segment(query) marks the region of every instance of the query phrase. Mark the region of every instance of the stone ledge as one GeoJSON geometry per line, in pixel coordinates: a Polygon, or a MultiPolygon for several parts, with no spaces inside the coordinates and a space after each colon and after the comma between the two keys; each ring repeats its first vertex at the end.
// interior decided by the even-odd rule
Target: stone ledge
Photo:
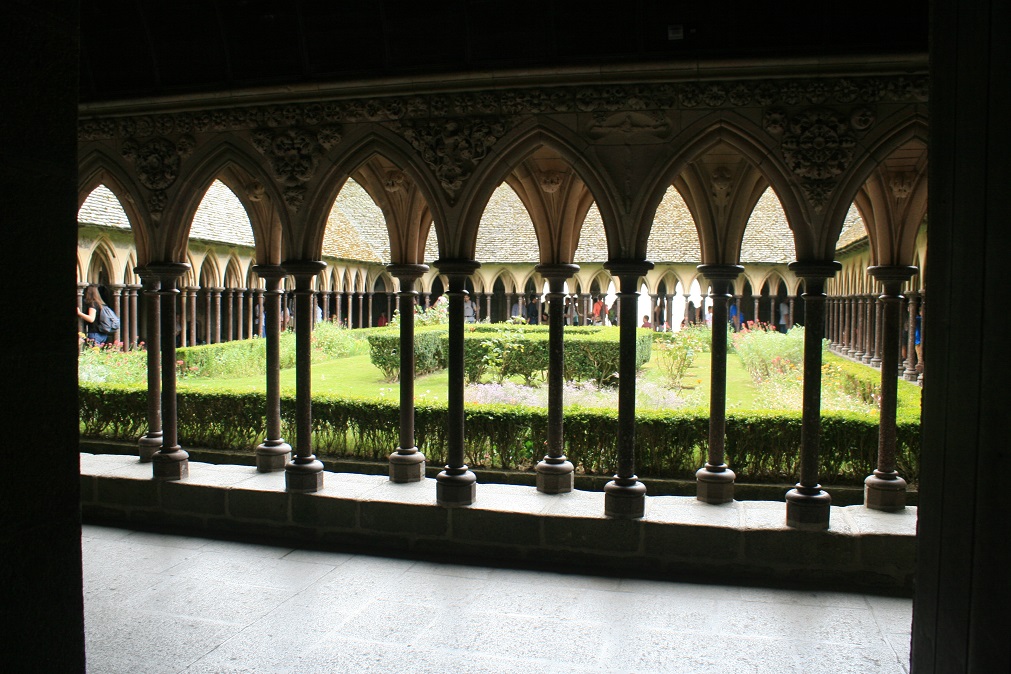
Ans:
{"type": "Polygon", "coordinates": [[[286,493],[283,473],[257,473],[254,467],[190,462],[190,476],[174,483],[152,480],[151,467],[130,456],[81,454],[82,508],[85,520],[122,522],[150,526],[170,526],[198,533],[261,536],[329,547],[366,549],[395,554],[435,555],[494,564],[515,563],[685,579],[715,578],[894,592],[911,592],[915,562],[916,508],[897,513],[874,512],[861,506],[831,507],[831,530],[818,532],[792,530],[785,525],[785,504],[765,501],[738,501],[712,507],[686,496],[648,496],[643,520],[617,520],[604,517],[604,494],[577,490],[567,494],[545,495],[528,486],[479,483],[473,507],[449,509],[436,505],[435,480],[396,485],[383,476],[325,472],[323,490],[313,494],[286,493]]]}

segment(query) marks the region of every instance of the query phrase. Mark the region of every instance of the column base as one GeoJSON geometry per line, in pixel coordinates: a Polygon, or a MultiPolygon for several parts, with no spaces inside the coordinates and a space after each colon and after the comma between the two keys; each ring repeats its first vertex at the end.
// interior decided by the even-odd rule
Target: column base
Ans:
{"type": "Polygon", "coordinates": [[[557,462],[553,462],[547,458],[538,463],[535,469],[536,473],[536,491],[547,494],[556,494],[572,492],[574,486],[574,467],[572,463],[563,459],[557,462]]]}
{"type": "Polygon", "coordinates": [[[436,495],[437,504],[446,507],[458,507],[472,505],[476,498],[476,476],[465,467],[461,470],[455,471],[444,470],[437,475],[436,495]]]}
{"type": "Polygon", "coordinates": [[[603,490],[605,495],[604,508],[604,516],[620,519],[639,519],[645,516],[645,501],[646,487],[633,476],[632,478],[612,480],[606,484],[603,490]]]}
{"type": "Polygon", "coordinates": [[[273,472],[283,470],[291,458],[292,447],[283,441],[283,438],[278,440],[266,441],[255,448],[255,454],[256,470],[259,472],[273,472]]]}
{"type": "Polygon", "coordinates": [[[323,486],[323,464],[314,457],[307,459],[296,459],[286,464],[284,468],[285,472],[285,490],[291,492],[313,493],[321,490],[323,486]]]}
{"type": "Polygon", "coordinates": [[[865,504],[866,508],[889,512],[897,512],[905,509],[907,482],[893,471],[889,473],[877,470],[865,479],[865,504]]]}
{"type": "Polygon", "coordinates": [[[807,488],[797,485],[797,487],[788,491],[785,496],[786,506],[786,525],[792,528],[804,530],[824,530],[829,528],[831,499],[830,495],[822,490],[819,484],[813,488],[807,488]]]}
{"type": "Polygon", "coordinates": [[[877,369],[881,368],[882,359],[879,357],[875,357],[871,359],[869,364],[873,367],[877,369]]]}
{"type": "Polygon", "coordinates": [[[711,504],[721,504],[733,501],[734,495],[734,489],[735,473],[725,466],[713,466],[707,463],[705,467],[696,472],[697,486],[697,500],[711,504]]]}
{"type": "Polygon", "coordinates": [[[395,483],[404,483],[419,482],[424,478],[426,461],[425,456],[416,447],[406,450],[399,448],[389,456],[389,479],[395,483]]]}
{"type": "Polygon", "coordinates": [[[157,452],[152,458],[153,474],[154,479],[173,481],[188,478],[188,454],[178,446],[157,452]]]}
{"type": "Polygon", "coordinates": [[[154,456],[162,446],[163,440],[161,431],[156,433],[149,433],[141,437],[138,442],[138,447],[139,459],[141,463],[147,463],[152,461],[154,456]]]}

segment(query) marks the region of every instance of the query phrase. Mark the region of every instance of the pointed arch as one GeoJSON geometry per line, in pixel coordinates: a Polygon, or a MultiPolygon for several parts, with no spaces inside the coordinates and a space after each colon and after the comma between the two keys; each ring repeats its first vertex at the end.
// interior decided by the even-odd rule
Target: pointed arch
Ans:
{"type": "Polygon", "coordinates": [[[282,260],[285,235],[292,227],[288,208],[276,182],[270,178],[269,170],[247,145],[238,143],[233,135],[203,146],[187,163],[192,168],[179,182],[175,192],[178,196],[170,204],[161,221],[167,223],[162,243],[167,259],[183,259],[194,216],[211,184],[217,179],[228,187],[243,206],[252,228],[255,247],[255,259],[258,264],[279,264],[282,260]]]}
{"type": "Polygon", "coordinates": [[[113,193],[126,214],[132,231],[139,264],[145,265],[151,260],[150,249],[149,214],[142,196],[142,191],[124,165],[99,149],[91,149],[80,159],[78,166],[78,210],[98,185],[103,185],[113,193]]]}
{"type": "MultiPolygon", "coordinates": [[[[636,236],[636,252],[645,255],[649,234],[655,213],[669,186],[675,183],[691,164],[719,145],[724,145],[736,152],[759,173],[764,181],[771,185],[779,197],[794,235],[797,251],[811,247],[814,237],[810,227],[806,225],[803,208],[788,177],[788,171],[773,151],[774,144],[766,131],[733,111],[722,111],[706,117],[687,127],[670,144],[680,148],[676,155],[657,166],[645,183],[644,196],[633,220],[638,226],[636,236]]],[[[713,240],[712,232],[698,231],[705,257],[707,242],[713,240]]],[[[764,186],[757,184],[748,187],[756,202],[764,190],[764,186]]],[[[698,225],[698,214],[692,213],[698,225]]]]}
{"type": "MultiPolygon", "coordinates": [[[[548,147],[567,163],[589,192],[600,211],[611,257],[621,257],[621,237],[618,214],[612,199],[614,192],[608,181],[584,152],[585,141],[569,130],[548,119],[533,119],[507,134],[480,164],[465,186],[459,204],[460,240],[453,242],[455,247],[447,250],[440,247],[441,254],[473,259],[481,216],[492,194],[524,160],[533,155],[542,147],[548,147]]],[[[574,253],[582,220],[571,234],[573,241],[571,248],[574,253]]]]}

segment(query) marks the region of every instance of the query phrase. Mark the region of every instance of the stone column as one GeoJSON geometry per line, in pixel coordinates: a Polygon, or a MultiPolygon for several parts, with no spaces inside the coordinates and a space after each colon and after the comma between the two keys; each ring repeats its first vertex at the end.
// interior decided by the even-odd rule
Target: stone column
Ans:
{"type": "Polygon", "coordinates": [[[222,290],[224,314],[221,321],[224,324],[222,332],[224,341],[228,342],[233,340],[233,332],[234,312],[233,305],[235,297],[233,289],[226,288],[222,290]]]}
{"type": "Polygon", "coordinates": [[[263,442],[254,449],[257,472],[269,472],[282,470],[290,459],[292,448],[281,436],[279,349],[281,306],[280,282],[287,274],[280,265],[257,265],[252,268],[266,283],[266,292],[256,289],[261,301],[260,314],[266,342],[266,436],[263,442]]]}
{"type": "Polygon", "coordinates": [[[197,344],[197,323],[196,319],[197,313],[197,307],[198,287],[188,287],[184,289],[187,300],[188,321],[187,321],[189,336],[188,344],[193,345],[197,344]]]}
{"type": "MultiPolygon", "coordinates": [[[[386,295],[386,299],[387,305],[386,310],[386,314],[388,322],[393,320],[393,301],[395,296],[393,293],[387,292],[386,295]]],[[[414,303],[416,306],[418,294],[415,291],[414,299],[414,303]]],[[[413,309],[412,314],[413,316],[413,309]]]]}
{"type": "Polygon", "coordinates": [[[142,280],[143,296],[146,307],[146,325],[145,330],[147,334],[146,346],[147,360],[147,414],[148,430],[139,440],[139,458],[142,463],[150,462],[162,444],[163,438],[160,395],[161,389],[160,362],[160,299],[158,293],[160,289],[160,282],[158,277],[145,268],[139,267],[134,270],[142,280]]]}
{"type": "Polygon", "coordinates": [[[484,316],[490,324],[492,321],[491,315],[492,307],[492,298],[493,296],[491,292],[488,292],[485,297],[485,312],[484,316]]]}
{"type": "Polygon", "coordinates": [[[788,266],[805,284],[803,296],[805,312],[803,399],[800,460],[800,479],[796,486],[786,494],[786,525],[797,529],[820,530],[829,528],[831,496],[821,489],[819,482],[819,465],[821,418],[820,406],[823,338],[826,295],[824,291],[826,280],[834,276],[842,267],[837,261],[820,262],[794,262],[788,266]]]}
{"type": "MultiPolygon", "coordinates": [[[[265,323],[264,290],[260,288],[254,289],[255,294],[255,298],[260,324],[260,326],[253,326],[251,323],[251,333],[254,327],[256,328],[256,334],[259,336],[265,333],[265,323]]],[[[250,312],[250,320],[252,321],[253,311],[251,307],[250,312]]]]}
{"type": "Polygon", "coordinates": [[[425,457],[416,446],[415,431],[415,308],[418,294],[415,288],[417,280],[430,269],[426,264],[392,264],[387,266],[389,273],[400,281],[399,301],[400,365],[399,445],[389,457],[389,474],[391,482],[406,483],[421,481],[425,475],[425,457]]]}
{"type": "Polygon", "coordinates": [[[449,301],[448,392],[447,464],[437,477],[437,503],[444,506],[464,506],[473,504],[476,496],[476,478],[464,462],[465,423],[464,400],[465,373],[464,368],[464,303],[466,282],[479,265],[475,260],[448,260],[435,262],[441,273],[447,277],[449,286],[447,292],[449,301]]]}
{"type": "Polygon", "coordinates": [[[138,294],[142,286],[134,284],[129,286],[129,301],[131,318],[130,327],[130,343],[132,349],[139,344],[139,328],[140,316],[138,302],[138,294]]]}
{"type": "Polygon", "coordinates": [[[373,297],[374,293],[370,290],[367,294],[367,314],[366,312],[367,320],[365,326],[370,328],[373,327],[373,297]]]}
{"type": "Polygon", "coordinates": [[[294,492],[316,492],[323,488],[323,465],[312,452],[311,378],[311,336],[314,317],[311,310],[312,290],[312,280],[327,266],[321,261],[286,261],[282,266],[285,272],[295,278],[296,388],[296,445],[293,458],[285,465],[285,476],[286,490],[294,492]]]}
{"type": "Polygon", "coordinates": [[[875,315],[876,298],[870,295],[865,299],[864,314],[865,327],[864,334],[865,343],[861,360],[865,364],[869,364],[872,360],[874,356],[876,330],[875,315]]]}
{"type": "Polygon", "coordinates": [[[903,378],[908,381],[916,381],[917,376],[915,344],[915,329],[918,300],[918,296],[914,293],[908,293],[908,318],[907,329],[908,335],[906,352],[907,356],[904,363],[904,369],[902,373],[903,378]]]}
{"type": "MultiPolygon", "coordinates": [[[[84,292],[87,288],[87,284],[77,284],[77,304],[78,308],[83,308],[83,298],[84,292]]],[[[86,333],[84,323],[82,319],[78,318],[77,325],[77,329],[79,333],[86,333]]]]}
{"type": "Polygon", "coordinates": [[[221,343],[221,320],[222,316],[221,307],[221,296],[223,288],[216,287],[211,289],[211,293],[213,298],[213,343],[221,343]]]}
{"type": "Polygon", "coordinates": [[[115,331],[112,336],[112,343],[118,343],[122,342],[121,336],[122,328],[122,316],[121,297],[124,286],[121,284],[110,284],[107,286],[110,296],[110,307],[120,319],[121,324],[120,328],[115,331]]]}
{"type": "Polygon", "coordinates": [[[637,260],[608,261],[603,267],[618,281],[618,313],[620,347],[617,450],[617,470],[612,480],[605,485],[605,516],[626,519],[636,519],[644,516],[646,488],[635,475],[634,449],[635,445],[635,396],[636,376],[635,349],[637,321],[636,321],[639,279],[653,267],[651,262],[637,260]]]}
{"type": "Polygon", "coordinates": [[[163,262],[148,265],[147,270],[161,282],[158,292],[160,302],[161,364],[162,376],[161,401],[163,432],[161,449],[152,456],[153,478],[164,480],[178,480],[188,476],[188,453],[178,445],[178,429],[176,383],[176,350],[175,339],[177,290],[175,286],[178,278],[189,270],[190,265],[185,263],[163,262]]]}
{"type": "Polygon", "coordinates": [[[873,355],[868,363],[873,367],[880,368],[881,364],[882,342],[883,337],[882,332],[882,303],[875,298],[873,303],[874,311],[874,342],[873,355]]]}
{"type": "Polygon", "coordinates": [[[902,284],[918,272],[916,267],[894,265],[869,267],[867,272],[882,284],[883,292],[879,299],[882,303],[882,325],[883,344],[881,374],[878,457],[877,467],[872,474],[865,479],[865,507],[885,511],[899,511],[905,507],[906,481],[898,475],[896,468],[896,433],[897,373],[899,357],[902,294],[902,284]]]}
{"type": "Polygon", "coordinates": [[[714,264],[698,265],[698,269],[710,283],[713,314],[712,324],[710,417],[707,460],[705,466],[697,471],[697,500],[715,505],[733,501],[735,473],[727,467],[725,457],[727,336],[728,308],[733,282],[745,268],[738,265],[714,264]]]}
{"type": "Polygon", "coordinates": [[[864,339],[865,335],[864,318],[864,309],[866,302],[866,297],[862,296],[856,296],[854,300],[855,323],[854,332],[853,351],[852,356],[855,360],[860,361],[864,353],[864,339]]]}
{"type": "Polygon", "coordinates": [[[235,290],[236,324],[236,339],[241,340],[250,336],[245,330],[244,312],[246,301],[246,291],[240,288],[235,290]]]}
{"type": "Polygon", "coordinates": [[[551,494],[572,492],[574,481],[574,466],[567,459],[564,452],[563,417],[564,357],[564,285],[567,279],[577,272],[579,267],[573,264],[546,264],[537,266],[535,271],[548,281],[549,341],[547,453],[536,467],[536,487],[539,492],[551,494]]]}
{"type": "Polygon", "coordinates": [[[795,304],[796,296],[791,295],[788,299],[789,313],[787,325],[788,330],[792,329],[795,319],[795,304]]]}
{"type": "Polygon", "coordinates": [[[365,297],[365,293],[357,293],[358,307],[358,327],[362,328],[366,327],[366,318],[364,301],[365,297]]]}

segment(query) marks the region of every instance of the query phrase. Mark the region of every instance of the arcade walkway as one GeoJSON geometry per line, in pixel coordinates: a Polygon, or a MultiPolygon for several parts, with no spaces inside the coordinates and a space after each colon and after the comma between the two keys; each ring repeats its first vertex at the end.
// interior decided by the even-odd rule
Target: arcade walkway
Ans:
{"type": "Polygon", "coordinates": [[[87,525],[83,529],[85,619],[88,669],[91,674],[185,672],[190,673],[353,672],[533,674],[537,672],[710,672],[716,674],[817,671],[823,674],[907,673],[911,600],[870,595],[691,584],[468,566],[205,539],[87,525]]]}

